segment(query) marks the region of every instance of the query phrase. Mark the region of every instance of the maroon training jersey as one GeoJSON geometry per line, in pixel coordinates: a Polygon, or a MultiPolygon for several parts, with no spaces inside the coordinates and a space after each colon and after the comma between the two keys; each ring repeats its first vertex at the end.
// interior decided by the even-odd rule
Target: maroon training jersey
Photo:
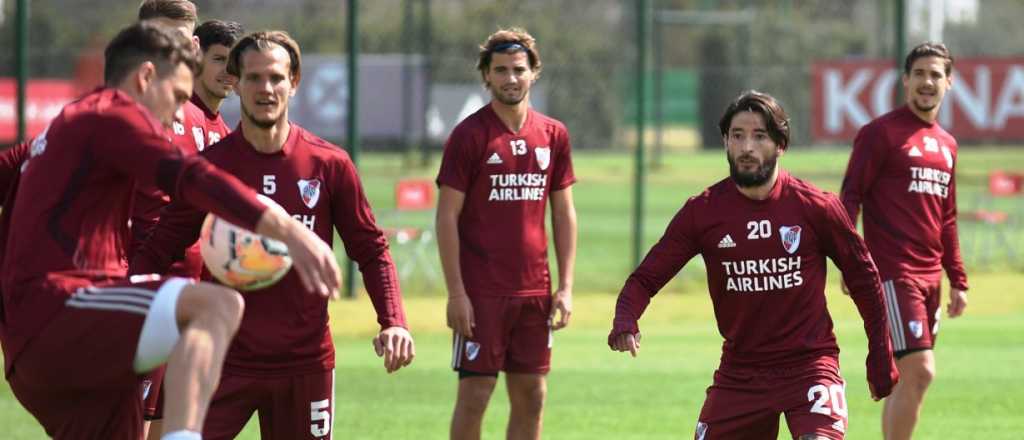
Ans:
{"type": "Polygon", "coordinates": [[[575,182],[572,165],[568,132],[561,122],[530,109],[520,133],[511,132],[488,104],[457,125],[446,143],[437,182],[465,193],[465,201],[459,218],[460,266],[465,288],[470,295],[510,296],[550,295],[550,277],[545,226],[546,203],[550,192],[563,190],[575,182]]]}
{"type": "Polygon", "coordinates": [[[936,123],[927,123],[916,116],[906,105],[878,118],[861,128],[856,137],[841,191],[842,200],[851,219],[856,223],[859,210],[863,207],[864,237],[883,279],[890,280],[904,275],[938,279],[944,267],[953,288],[967,289],[967,279],[960,253],[956,219],[955,165],[957,157],[957,144],[954,138],[936,123]]]}
{"type": "MultiPolygon", "coordinates": [[[[128,247],[128,260],[132,258],[133,254],[151,231],[159,217],[161,209],[170,202],[170,196],[154,186],[139,185],[133,207],[131,227],[131,240],[128,247]]],[[[183,120],[174,120],[168,135],[172,143],[179,148],[184,155],[195,155],[206,147],[203,111],[190,101],[182,104],[183,120]]],[[[198,245],[194,245],[175,257],[175,262],[167,272],[168,275],[199,278],[203,267],[198,245]]]]}
{"type": "Polygon", "coordinates": [[[708,285],[720,333],[724,337],[722,367],[791,367],[825,356],[837,358],[838,350],[824,293],[828,256],[839,267],[848,283],[853,298],[863,319],[869,342],[869,377],[887,378],[894,369],[882,290],[877,272],[862,239],[858,235],[837,198],[780,170],[777,182],[766,200],[753,200],[743,195],[729,177],[688,201],[672,220],[663,236],[628,279],[618,299],[613,335],[638,331],[637,322],[651,298],[696,254],[701,254],[707,268],[708,285]]]}
{"type": "MultiPolygon", "coordinates": [[[[275,201],[327,243],[332,245],[335,227],[344,242],[347,255],[359,264],[365,286],[377,312],[381,328],[406,325],[396,272],[388,250],[387,240],[376,224],[355,168],[346,152],[293,124],[282,151],[272,154],[260,153],[245,139],[240,129],[200,154],[275,201]]],[[[294,269],[273,286],[244,294],[246,306],[241,326],[226,357],[225,371],[243,375],[277,376],[329,370],[334,367],[334,351],[328,324],[327,299],[307,293],[294,269]]],[[[175,199],[165,210],[154,231],[132,262],[131,273],[161,273],[169,266],[172,255],[197,241],[205,213],[175,199]]]]}
{"type": "Polygon", "coordinates": [[[167,141],[165,130],[148,111],[123,92],[110,88],[100,88],[65,107],[44,132],[33,141],[13,198],[3,211],[11,210],[0,274],[3,316],[0,334],[9,372],[21,350],[64,304],[68,296],[38,293],[56,291],[33,287],[72,278],[98,281],[123,278],[126,274],[125,245],[136,183],[158,187],[195,205],[214,210],[230,221],[252,229],[266,208],[247,187],[195,155],[187,158],[167,141]]]}
{"type": "Polygon", "coordinates": [[[205,135],[205,146],[210,146],[218,142],[229,134],[231,130],[224,121],[219,111],[214,111],[207,106],[197,94],[193,93],[189,101],[201,112],[196,116],[201,116],[201,121],[205,135]]]}

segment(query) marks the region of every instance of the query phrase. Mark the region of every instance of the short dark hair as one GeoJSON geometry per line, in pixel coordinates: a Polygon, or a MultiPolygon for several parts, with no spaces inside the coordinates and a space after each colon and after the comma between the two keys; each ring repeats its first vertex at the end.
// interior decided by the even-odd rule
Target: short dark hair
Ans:
{"type": "Polygon", "coordinates": [[[276,45],[282,47],[289,53],[290,61],[290,72],[297,84],[301,78],[301,52],[298,44],[287,32],[278,30],[253,32],[238,41],[230,51],[228,62],[226,69],[227,73],[241,78],[242,63],[241,58],[244,52],[248,50],[271,50],[276,45]]]}
{"type": "Polygon", "coordinates": [[[196,28],[193,34],[199,39],[200,46],[203,51],[208,50],[210,46],[218,44],[226,47],[230,49],[244,33],[242,25],[233,21],[210,20],[203,23],[196,28]]]}
{"type": "Polygon", "coordinates": [[[758,113],[763,116],[769,137],[778,145],[784,149],[788,148],[790,141],[790,125],[788,115],[775,98],[770,95],[754,90],[749,90],[744,92],[729,104],[719,122],[720,133],[723,137],[728,134],[733,117],[740,112],[747,111],[758,113]]]}
{"type": "Polygon", "coordinates": [[[140,6],[138,12],[138,20],[144,20],[162,18],[166,18],[174,20],[189,21],[194,25],[198,20],[197,8],[191,1],[185,0],[144,0],[140,6]]]}
{"type": "Polygon", "coordinates": [[[539,74],[543,68],[539,53],[536,47],[536,40],[525,29],[514,27],[507,29],[501,29],[490,35],[484,43],[479,46],[477,69],[483,77],[490,68],[493,53],[512,53],[521,50],[526,52],[531,70],[535,73],[539,74]]]}
{"type": "Polygon", "coordinates": [[[914,47],[908,54],[905,59],[904,70],[904,74],[910,75],[913,64],[917,59],[927,57],[938,57],[944,59],[945,75],[950,76],[952,69],[954,60],[948,49],[943,43],[935,42],[925,42],[914,47]]]}
{"type": "Polygon", "coordinates": [[[143,62],[153,62],[157,69],[158,77],[165,77],[182,62],[194,72],[198,69],[199,62],[198,57],[193,48],[191,41],[164,26],[148,21],[142,21],[129,26],[118,33],[105,49],[104,81],[107,86],[115,86],[122,81],[143,62]]]}

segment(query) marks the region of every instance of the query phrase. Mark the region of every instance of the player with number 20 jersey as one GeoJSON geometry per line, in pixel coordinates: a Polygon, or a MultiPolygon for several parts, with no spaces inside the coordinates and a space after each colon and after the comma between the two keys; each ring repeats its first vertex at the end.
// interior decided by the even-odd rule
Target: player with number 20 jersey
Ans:
{"type": "Polygon", "coordinates": [[[619,297],[609,342],[614,350],[637,352],[638,320],[653,296],[693,257],[700,253],[707,268],[707,281],[720,333],[724,339],[722,357],[699,418],[695,437],[702,439],[776,438],[780,413],[785,415],[794,438],[804,434],[841,440],[847,427],[846,385],[839,371],[838,349],[824,293],[828,257],[834,261],[849,284],[870,341],[866,375],[876,397],[886,396],[896,379],[880,283],[873,262],[837,198],[774,167],[788,145],[788,118],[772,97],[756,92],[747,92],[731,104],[721,122],[732,175],[691,198],[671,221],[664,235],[629,278],[619,297]]]}

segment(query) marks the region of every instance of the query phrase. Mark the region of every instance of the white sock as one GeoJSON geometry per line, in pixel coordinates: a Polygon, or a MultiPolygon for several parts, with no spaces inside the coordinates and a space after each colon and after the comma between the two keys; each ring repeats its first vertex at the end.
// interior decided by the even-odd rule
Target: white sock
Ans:
{"type": "Polygon", "coordinates": [[[202,440],[201,434],[197,432],[185,430],[176,431],[162,435],[162,440],[202,440]]]}

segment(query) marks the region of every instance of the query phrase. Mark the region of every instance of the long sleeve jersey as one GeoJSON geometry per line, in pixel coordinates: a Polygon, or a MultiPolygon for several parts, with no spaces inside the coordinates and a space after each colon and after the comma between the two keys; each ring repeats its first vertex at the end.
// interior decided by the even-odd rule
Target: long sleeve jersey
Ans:
{"type": "Polygon", "coordinates": [[[956,140],[936,123],[927,123],[916,116],[908,107],[904,106],[880,117],[861,128],[856,137],[841,191],[841,198],[850,217],[855,224],[862,207],[864,237],[883,279],[888,280],[902,276],[939,278],[944,268],[953,287],[966,290],[969,285],[958,245],[955,166],[958,152],[956,140]]]}
{"type": "Polygon", "coordinates": [[[724,337],[722,367],[791,367],[825,356],[837,357],[838,349],[824,293],[827,269],[825,258],[831,258],[844,274],[863,320],[869,343],[868,378],[878,387],[884,388],[896,381],[881,283],[866,247],[836,197],[781,171],[768,199],[753,200],[740,193],[731,179],[725,179],[689,200],[672,220],[663,236],[627,280],[618,298],[612,336],[627,332],[638,333],[638,320],[654,295],[693,257],[700,253],[706,265],[708,285],[720,334],[724,337]]]}
{"type": "MultiPolygon", "coordinates": [[[[241,128],[199,154],[275,201],[328,244],[333,244],[335,228],[342,239],[348,256],[358,264],[367,290],[377,313],[378,322],[382,328],[406,325],[397,276],[383,232],[378,228],[354,166],[345,151],[313,135],[293,122],[283,149],[273,154],[260,153],[246,140],[241,128]]],[[[225,370],[235,374],[269,376],[328,370],[334,367],[334,351],[328,324],[327,299],[306,292],[296,272],[292,270],[273,286],[244,294],[246,307],[242,322],[225,362],[225,370]]],[[[131,263],[131,273],[161,273],[169,267],[174,257],[198,239],[205,212],[175,199],[161,214],[160,220],[131,263]]],[[[207,273],[203,279],[212,280],[207,273]]]]}

